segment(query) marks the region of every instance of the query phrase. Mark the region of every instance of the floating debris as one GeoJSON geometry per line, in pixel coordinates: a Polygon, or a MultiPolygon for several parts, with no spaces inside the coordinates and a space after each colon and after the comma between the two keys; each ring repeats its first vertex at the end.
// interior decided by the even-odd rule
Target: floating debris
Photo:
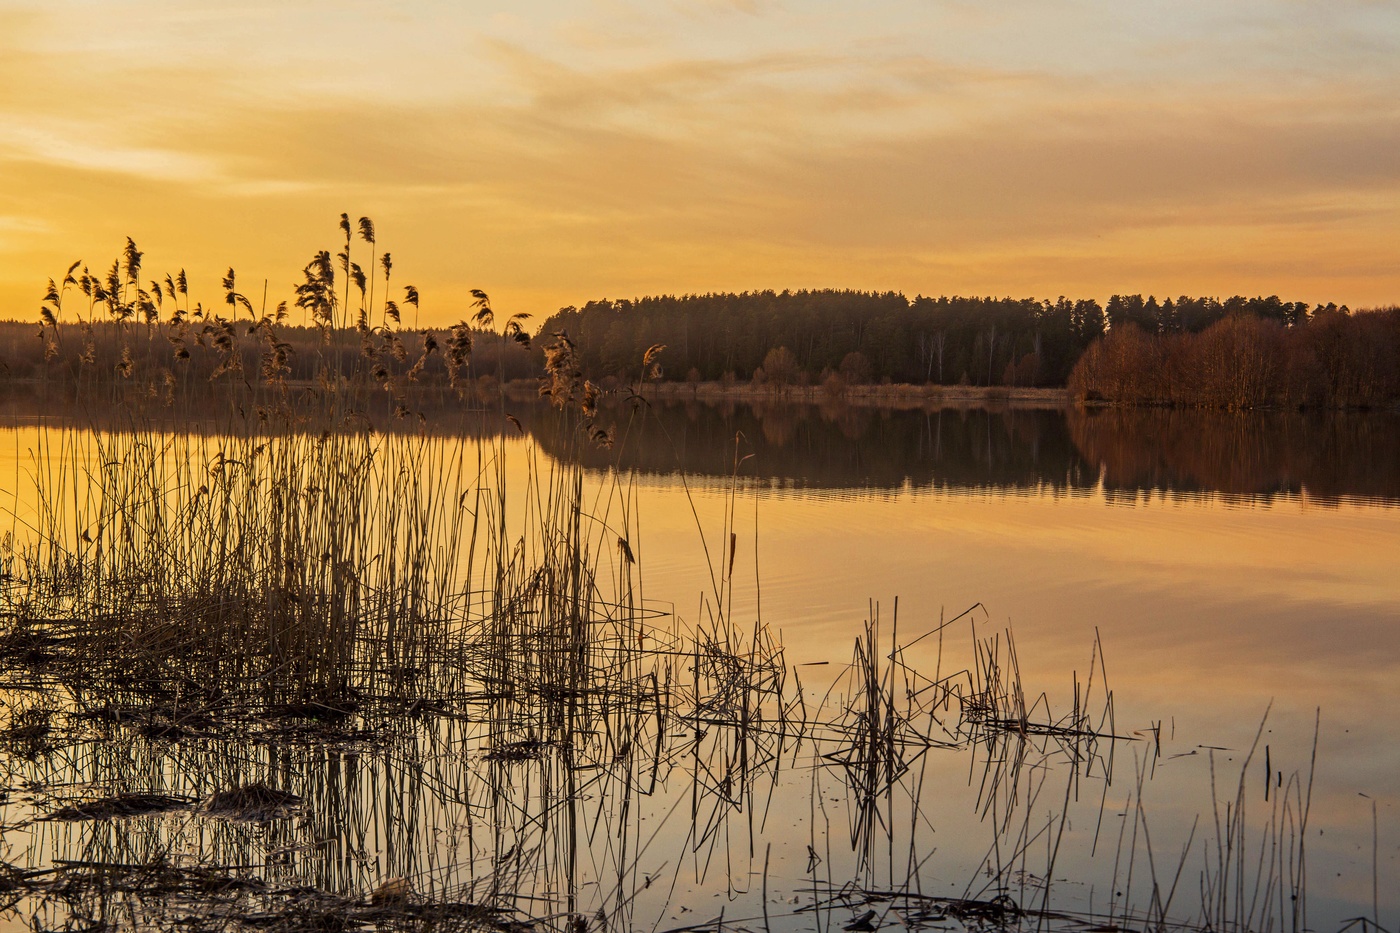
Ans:
{"type": "Polygon", "coordinates": [[[230,821],[264,822],[282,818],[301,805],[302,798],[295,794],[274,788],[262,783],[255,783],[246,786],[215,793],[204,802],[203,810],[207,813],[230,821]]]}
{"type": "Polygon", "coordinates": [[[189,798],[149,793],[130,793],[71,803],[41,818],[45,821],[58,822],[98,821],[155,814],[187,809],[195,802],[189,798]]]}

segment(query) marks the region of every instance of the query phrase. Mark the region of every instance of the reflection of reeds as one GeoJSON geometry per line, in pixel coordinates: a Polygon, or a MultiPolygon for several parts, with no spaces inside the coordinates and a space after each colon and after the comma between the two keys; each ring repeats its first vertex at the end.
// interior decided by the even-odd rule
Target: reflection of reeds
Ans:
{"type": "MultiPolygon", "coordinates": [[[[785,662],[769,632],[742,638],[722,612],[688,637],[651,626],[637,592],[629,522],[586,513],[580,466],[544,471],[532,460],[522,508],[506,488],[506,441],[470,447],[460,434],[374,433],[366,415],[381,387],[400,399],[383,355],[403,345],[388,309],[376,329],[367,310],[374,289],[349,256],[354,241],[344,217],[343,290],[327,253],[309,263],[297,300],[325,334],[324,364],[311,389],[293,390],[286,381],[290,349],[271,317],[256,322],[268,355],[260,368],[244,365],[233,319],[205,318],[231,406],[217,433],[190,434],[137,416],[106,431],[46,429],[34,461],[36,519],[14,553],[0,603],[9,690],[42,691],[54,708],[17,704],[9,717],[6,766],[31,790],[13,804],[29,821],[31,863],[60,867],[25,876],[32,913],[70,926],[129,908],[141,923],[316,925],[339,910],[366,922],[456,919],[470,927],[501,925],[509,915],[579,932],[595,922],[626,923],[638,890],[637,861],[648,842],[633,814],[678,765],[693,773],[694,853],[726,851],[728,814],[755,806],[754,780],[781,754],[785,662]],[[360,293],[358,363],[339,338],[354,288],[360,293]],[[170,902],[196,895],[204,902],[193,914],[170,902]]],[[[575,370],[566,336],[548,348],[547,391],[568,417],[565,443],[611,442],[612,433],[591,423],[597,391],[575,370]]],[[[119,278],[93,294],[88,316],[107,307],[120,341],[140,288],[119,278]]],[[[453,373],[468,365],[471,332],[458,328],[449,342],[453,373]]],[[[228,272],[228,307],[257,315],[228,272]]],[[[527,343],[517,315],[505,336],[527,343]]]]}
{"type": "MultiPolygon", "coordinates": [[[[0,731],[6,829],[25,834],[24,863],[0,869],[0,891],[40,926],[208,929],[431,929],[595,931],[655,927],[684,873],[738,898],[762,863],[763,925],[769,927],[767,813],[804,748],[811,751],[810,905],[828,928],[835,910],[877,904],[846,927],[872,930],[893,910],[912,928],[952,921],[974,930],[1052,921],[1049,886],[1071,799],[1083,779],[1109,782],[1115,735],[1100,646],[1068,712],[1055,714],[1046,694],[1027,699],[1011,635],[972,638],[969,662],[944,672],[943,633],[969,613],[901,643],[897,607],[886,637],[875,605],[848,666],[821,702],[809,707],[772,628],[734,619],[738,449],[729,451],[731,495],[700,618],[690,627],[648,611],[641,599],[634,504],[622,482],[586,499],[581,453],[618,442],[618,430],[596,424],[598,389],[584,379],[567,335],[547,346],[543,390],[559,411],[553,464],[527,453],[527,489],[508,489],[504,435],[475,446],[458,434],[372,431],[369,409],[410,401],[388,360],[406,364],[397,306],[373,310],[374,282],[352,261],[352,226],[343,218],[342,284],[328,252],[309,263],[296,302],[323,328],[325,365],[312,389],[292,389],[277,315],[259,314],[225,277],[233,319],[208,322],[231,402],[216,432],[188,433],[138,417],[105,431],[46,429],[33,463],[37,508],[29,533],[9,549],[0,596],[0,652],[6,720],[0,731]],[[978,811],[991,830],[992,848],[961,898],[925,895],[927,761],[934,750],[970,751],[978,811]],[[1063,769],[1066,796],[1045,824],[1031,822],[1051,763],[1063,769]],[[244,311],[262,343],[263,366],[244,365],[231,326],[244,311]],[[849,859],[819,827],[839,806],[849,819],[849,859]],[[1041,878],[1026,882],[1032,843],[1050,852],[1041,878]],[[359,357],[336,329],[355,317],[359,357]],[[822,795],[827,773],[844,783],[840,802],[822,795]],[[937,642],[932,676],[913,658],[937,642]]],[[[1239,909],[1244,798],[1227,810],[1224,854],[1206,876],[1215,929],[1256,919],[1239,909]]],[[[119,268],[100,291],[120,334],[144,299],[119,268]]],[[[448,341],[453,383],[470,367],[471,333],[463,324],[448,341]]],[[[1307,811],[1294,785],[1268,840],[1307,811]]],[[[388,281],[390,266],[365,219],[359,233],[388,281]]],[[[518,315],[503,336],[525,343],[518,315]]],[[[506,419],[504,390],[489,399],[506,419]]]]}
{"type": "Polygon", "coordinates": [[[1208,852],[1201,876],[1202,911],[1204,922],[1214,929],[1239,930],[1272,928],[1275,924],[1284,929],[1307,930],[1306,865],[1306,836],[1316,758],[1317,733],[1315,729],[1311,763],[1306,778],[1294,771],[1284,787],[1282,772],[1276,773],[1266,760],[1264,801],[1269,813],[1257,830],[1259,839],[1252,843],[1246,783],[1268,720],[1267,711],[1241,764],[1235,795],[1222,803],[1217,795],[1214,751],[1210,752],[1212,801],[1215,832],[1214,853],[1208,852]]]}

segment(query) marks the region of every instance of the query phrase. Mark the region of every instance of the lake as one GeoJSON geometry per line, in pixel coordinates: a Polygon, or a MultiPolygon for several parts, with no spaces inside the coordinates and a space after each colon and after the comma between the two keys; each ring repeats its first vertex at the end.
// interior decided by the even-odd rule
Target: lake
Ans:
{"type": "MultiPolygon", "coordinates": [[[[868,763],[829,736],[802,750],[744,738],[705,759],[725,805],[706,808],[696,765],[671,757],[652,793],[628,799],[597,788],[587,841],[570,850],[586,880],[563,910],[590,915],[625,885],[633,892],[607,923],[651,929],[722,925],[832,929],[858,918],[865,903],[841,887],[856,878],[865,896],[911,883],[927,896],[1008,897],[1038,907],[1048,873],[1053,906],[1101,917],[1122,892],[1141,920],[1173,887],[1170,915],[1193,920],[1203,900],[1223,905],[1216,914],[1294,927],[1286,875],[1305,857],[1308,927],[1328,930],[1378,909],[1382,926],[1395,930],[1400,908],[1400,570],[1400,417],[1390,412],[1319,415],[980,409],[891,410],[840,405],[794,406],[777,400],[761,404],[656,403],[636,412],[619,405],[599,415],[618,435],[613,449],[568,443],[553,410],[511,403],[524,432],[472,431],[502,464],[511,523],[531,515],[538,490],[563,463],[581,463],[600,565],[635,578],[639,604],[674,617],[662,627],[707,628],[719,613],[741,632],[765,625],[806,705],[839,711],[821,721],[856,734],[863,719],[846,716],[861,691],[845,667],[873,619],[876,658],[902,647],[887,675],[891,710],[912,697],[955,671],[1007,677],[1012,706],[1028,711],[1017,735],[922,746],[899,790],[861,801],[852,776],[868,763]],[[1066,734],[1026,735],[1034,722],[1089,724],[1099,736],[1091,749],[1066,734]],[[752,755],[756,787],[729,794],[738,752],[752,755]],[[612,548],[612,528],[622,529],[637,570],[612,548]]],[[[345,847],[342,869],[316,876],[329,888],[371,888],[417,870],[445,889],[506,858],[507,845],[472,843],[454,859],[386,853],[390,841],[437,850],[470,819],[491,821],[489,806],[465,791],[462,813],[413,782],[470,783],[483,760],[455,760],[447,746],[471,747],[469,724],[425,726],[409,759],[311,741],[294,754],[264,749],[256,754],[293,783],[332,773],[365,808],[354,842],[324,812],[336,793],[302,790],[312,830],[204,827],[198,817],[141,816],[107,822],[39,822],[9,832],[5,845],[33,865],[132,849],[130,835],[238,850],[229,833],[264,853],[306,846],[316,833],[345,847]],[[437,825],[397,837],[385,798],[437,825]]],[[[214,747],[195,735],[129,753],[183,799],[208,793],[178,775],[214,747]]],[[[41,428],[24,418],[0,432],[0,473],[21,517],[41,428]]],[[[10,773],[53,779],[65,766],[11,761],[10,773]]],[[[529,797],[559,775],[545,770],[515,788],[529,797]]],[[[938,921],[901,903],[897,916],[909,927],[938,921]]],[[[66,766],[97,782],[102,768],[95,759],[66,766]]],[[[552,877],[546,857],[524,870],[552,877]]],[[[535,897],[563,896],[542,881],[535,897]]],[[[26,802],[36,812],[57,797],[26,802]]]]}

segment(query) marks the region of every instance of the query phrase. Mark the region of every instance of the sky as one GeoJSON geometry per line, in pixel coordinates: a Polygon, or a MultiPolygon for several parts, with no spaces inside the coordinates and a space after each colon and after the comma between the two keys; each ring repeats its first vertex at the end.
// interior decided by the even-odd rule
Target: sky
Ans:
{"type": "Polygon", "coordinates": [[[544,315],[564,305],[647,294],[827,287],[1023,297],[1107,297],[1114,293],[1258,295],[1360,306],[1400,303],[1400,3],[1368,0],[861,0],[576,0],[216,3],[142,0],[0,0],[0,317],[34,319],[46,281],[77,259],[105,269],[130,235],[144,252],[148,275],[188,268],[195,299],[222,303],[219,275],[234,266],[244,291],[282,299],[316,250],[337,248],[339,213],[371,217],[394,260],[394,289],[411,282],[422,291],[422,323],[445,324],[467,316],[470,287],[490,292],[498,312],[544,315]]]}

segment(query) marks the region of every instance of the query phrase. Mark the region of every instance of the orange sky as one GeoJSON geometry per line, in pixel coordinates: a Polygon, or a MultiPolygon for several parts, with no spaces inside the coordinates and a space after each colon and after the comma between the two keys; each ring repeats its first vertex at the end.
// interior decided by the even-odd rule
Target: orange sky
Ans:
{"type": "Polygon", "coordinates": [[[499,311],[536,313],[602,296],[762,288],[855,287],[916,293],[1105,296],[1115,292],[1258,294],[1363,305],[1400,302],[1400,7],[1366,0],[1123,3],[1103,0],[1021,2],[682,0],[412,4],[408,11],[354,0],[233,4],[0,0],[0,317],[34,318],[45,280],[78,257],[102,268],[131,235],[145,251],[148,274],[188,267],[198,300],[221,303],[218,276],[232,264],[246,292],[266,277],[277,301],[314,250],[335,247],[339,212],[372,216],[395,259],[395,281],[421,287],[425,323],[461,318],[470,286],[489,290],[499,311]]]}

